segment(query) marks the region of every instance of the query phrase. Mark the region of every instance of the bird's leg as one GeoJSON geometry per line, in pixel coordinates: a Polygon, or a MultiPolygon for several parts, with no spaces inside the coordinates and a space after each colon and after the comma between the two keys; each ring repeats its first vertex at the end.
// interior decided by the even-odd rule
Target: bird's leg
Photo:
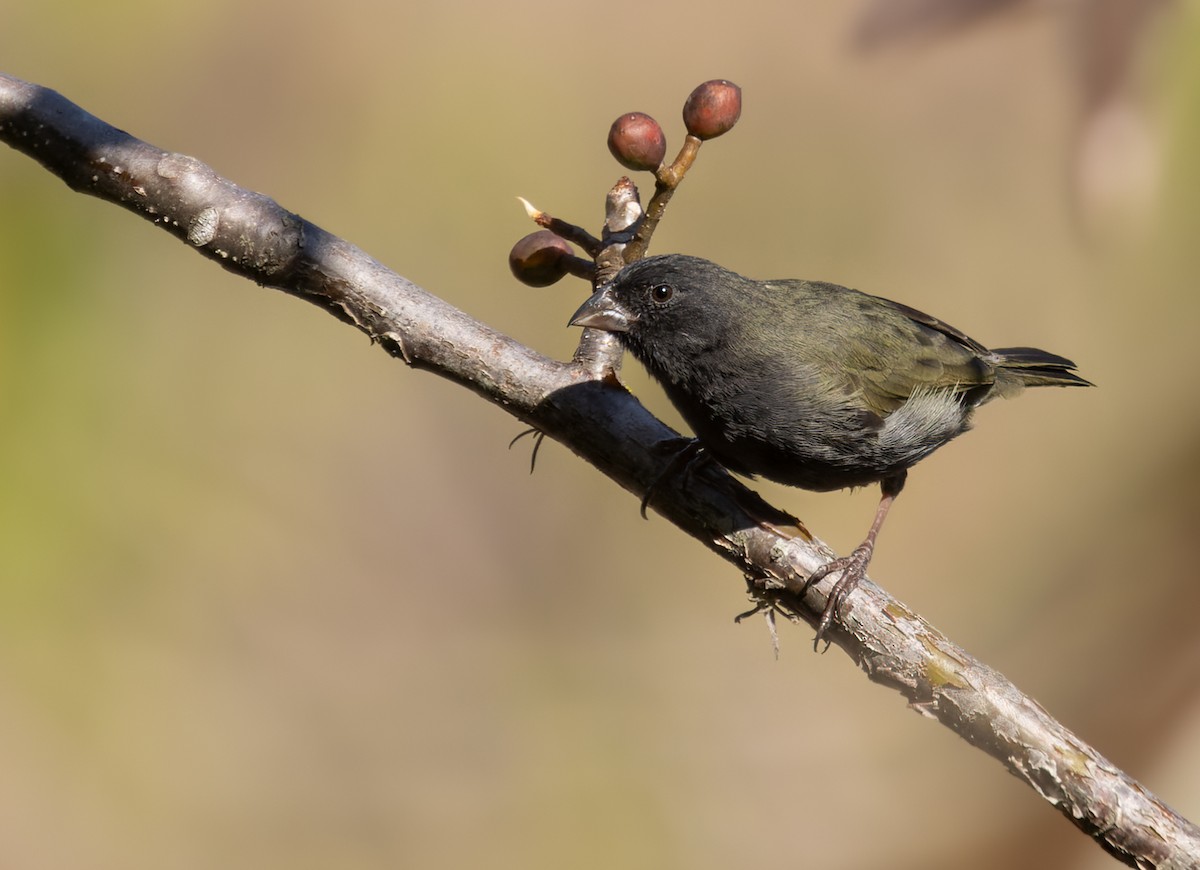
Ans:
{"type": "Polygon", "coordinates": [[[897,474],[885,479],[881,482],[882,495],[871,526],[864,540],[850,555],[836,558],[814,571],[806,580],[802,592],[832,573],[841,572],[841,576],[828,595],[826,604],[818,624],[814,644],[815,650],[831,624],[843,599],[863,578],[872,557],[877,537],[892,504],[904,486],[907,472],[903,470],[897,474]]]}

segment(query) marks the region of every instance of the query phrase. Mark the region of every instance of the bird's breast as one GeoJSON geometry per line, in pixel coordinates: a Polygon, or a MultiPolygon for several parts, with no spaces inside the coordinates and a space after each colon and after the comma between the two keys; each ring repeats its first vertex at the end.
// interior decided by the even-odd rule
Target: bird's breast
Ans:
{"type": "Polygon", "coordinates": [[[917,393],[885,418],[856,403],[852,396],[827,394],[793,395],[785,400],[759,391],[743,392],[727,389],[699,391],[666,387],[670,398],[706,449],[729,470],[748,476],[761,476],[773,481],[815,491],[825,491],[870,484],[908,468],[968,428],[970,412],[950,390],[917,393]]]}

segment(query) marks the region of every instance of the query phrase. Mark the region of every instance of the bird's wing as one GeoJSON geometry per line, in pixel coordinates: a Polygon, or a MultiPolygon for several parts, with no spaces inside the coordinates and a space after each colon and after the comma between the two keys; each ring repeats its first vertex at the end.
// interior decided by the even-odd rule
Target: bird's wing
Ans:
{"type": "Polygon", "coordinates": [[[987,361],[989,350],[952,326],[909,306],[879,298],[874,312],[882,322],[865,322],[860,340],[851,343],[855,357],[846,368],[850,380],[874,412],[885,417],[909,399],[915,392],[947,389],[962,393],[985,390],[995,381],[994,367],[987,361]],[[875,340],[881,328],[889,333],[888,340],[875,340]]]}

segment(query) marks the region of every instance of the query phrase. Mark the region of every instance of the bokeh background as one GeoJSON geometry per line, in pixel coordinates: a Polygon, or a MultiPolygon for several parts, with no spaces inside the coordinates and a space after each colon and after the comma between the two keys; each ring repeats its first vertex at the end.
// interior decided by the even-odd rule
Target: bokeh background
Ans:
{"type": "MultiPolygon", "coordinates": [[[[527,443],[506,449],[521,425],[458,387],[401,365],[319,309],[232,277],[142,220],[72,192],[26,157],[0,148],[0,866],[37,868],[352,868],[1109,867],[1113,862],[1001,767],[870,682],[838,651],[814,656],[808,627],[783,626],[778,661],[762,622],[732,623],[747,603],[741,577],[565,450],[547,442],[530,477],[527,443]]],[[[1194,2],[790,2],[626,4],[285,2],[184,4],[47,2],[0,9],[0,64],[158,146],[190,154],[340,235],[457,306],[552,356],[569,357],[577,336],[563,324],[587,291],[578,280],[535,291],[510,278],[505,254],[530,227],[514,197],[597,228],[605,192],[622,172],[603,144],[610,121],[626,110],[654,113],[678,147],[682,100],[699,81],[727,76],[745,89],[740,126],[705,147],[655,240],[655,250],[703,254],[750,275],[832,279],[924,308],[991,344],[1034,344],[1074,357],[1096,391],[1039,391],[983,410],[976,430],[917,468],[884,533],[872,575],[1191,819],[1200,818],[1200,592],[1196,564],[1200,367],[1196,363],[1200,255],[1200,15],[1194,2]]],[[[762,486],[840,551],[859,542],[878,498],[875,490],[826,495],[762,486]]],[[[631,363],[628,380],[650,407],[675,421],[664,398],[631,363]]]]}

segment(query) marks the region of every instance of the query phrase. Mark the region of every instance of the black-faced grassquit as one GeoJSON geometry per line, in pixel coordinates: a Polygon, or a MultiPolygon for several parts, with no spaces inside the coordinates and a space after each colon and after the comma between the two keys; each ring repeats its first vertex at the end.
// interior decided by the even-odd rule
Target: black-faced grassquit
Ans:
{"type": "Polygon", "coordinates": [[[752,280],[701,258],[673,254],[646,258],[628,266],[584,303],[570,324],[612,331],[660,384],[694,432],[703,450],[729,470],[819,492],[880,482],[883,495],[867,538],[848,556],[835,559],[813,573],[808,584],[840,570],[817,633],[824,633],[842,597],[863,577],[888,509],[903,487],[908,468],[969,428],[974,408],[998,396],[1012,397],[1028,386],[1089,386],[1069,359],[1027,346],[990,350],[953,327],[908,306],[830,283],[800,280],[752,280]]]}

